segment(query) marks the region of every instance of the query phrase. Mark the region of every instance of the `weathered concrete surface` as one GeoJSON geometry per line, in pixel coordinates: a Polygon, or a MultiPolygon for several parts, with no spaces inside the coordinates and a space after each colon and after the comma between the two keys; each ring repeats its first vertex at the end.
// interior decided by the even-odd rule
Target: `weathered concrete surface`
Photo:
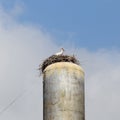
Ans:
{"type": "Polygon", "coordinates": [[[43,120],[84,120],[85,116],[84,115],[85,110],[84,109],[84,74],[83,69],[79,66],[75,64],[67,62],[58,62],[60,63],[55,63],[51,65],[48,66],[44,71],[43,90],[43,103],[44,101],[43,108],[43,120]]]}

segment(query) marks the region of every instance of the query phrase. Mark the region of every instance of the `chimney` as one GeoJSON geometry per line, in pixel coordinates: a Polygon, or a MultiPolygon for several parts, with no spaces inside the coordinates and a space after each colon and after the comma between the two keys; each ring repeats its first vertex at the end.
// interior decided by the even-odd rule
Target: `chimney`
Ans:
{"type": "Polygon", "coordinates": [[[85,112],[84,87],[84,72],[81,66],[69,61],[69,59],[67,62],[63,60],[59,62],[55,62],[47,66],[46,67],[43,71],[43,120],[85,120],[85,112]]]}

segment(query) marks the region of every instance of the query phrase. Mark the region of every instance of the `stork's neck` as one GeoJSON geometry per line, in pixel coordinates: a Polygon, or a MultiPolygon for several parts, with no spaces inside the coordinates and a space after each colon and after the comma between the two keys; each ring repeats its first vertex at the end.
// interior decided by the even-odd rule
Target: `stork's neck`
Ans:
{"type": "Polygon", "coordinates": [[[64,52],[62,48],[60,52],[64,52]]]}

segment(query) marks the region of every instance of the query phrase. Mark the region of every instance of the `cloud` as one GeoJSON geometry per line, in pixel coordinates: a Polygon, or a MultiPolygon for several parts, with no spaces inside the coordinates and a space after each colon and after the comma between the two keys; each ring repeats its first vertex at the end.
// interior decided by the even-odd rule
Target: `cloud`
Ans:
{"type": "Polygon", "coordinates": [[[0,119],[5,120],[11,119],[12,120],[27,119],[32,120],[36,118],[37,119],[41,119],[42,117],[42,81],[39,77],[39,74],[37,70],[39,65],[47,56],[51,55],[56,48],[57,46],[52,42],[53,40],[52,36],[47,32],[46,31],[33,26],[34,25],[24,25],[20,23],[17,22],[15,18],[8,13],[1,7],[0,14],[0,67],[0,98],[0,111],[1,111],[15,98],[20,94],[27,90],[17,102],[11,106],[8,110],[0,115],[0,119]]]}
{"type": "MultiPolygon", "coordinates": [[[[6,105],[7,105],[15,98],[22,93],[24,93],[12,106],[0,115],[0,119],[5,120],[31,120],[35,119],[38,120],[42,119],[42,114],[43,116],[42,109],[42,79],[38,77],[40,76],[37,70],[38,66],[44,59],[52,54],[60,48],[54,43],[54,37],[48,32],[40,28],[38,28],[33,25],[27,25],[17,22],[14,16],[7,12],[1,7],[0,10],[0,99],[0,111],[2,111],[6,105]]],[[[83,68],[84,68],[86,76],[85,75],[86,97],[86,120],[108,120],[119,119],[119,113],[118,113],[120,105],[119,103],[120,99],[119,95],[120,73],[119,75],[120,67],[120,52],[116,50],[109,50],[103,49],[93,52],[92,52],[84,48],[82,49],[78,49],[75,53],[80,60],[83,68]]],[[[75,47],[71,48],[67,44],[67,48],[68,53],[75,51],[75,47]]]]}
{"type": "Polygon", "coordinates": [[[80,57],[85,59],[87,60],[83,65],[83,69],[84,67],[86,75],[85,79],[86,93],[86,119],[91,120],[100,120],[100,119],[104,120],[108,120],[119,119],[120,118],[118,113],[120,105],[119,103],[120,99],[119,93],[120,77],[119,70],[120,72],[120,52],[116,50],[102,50],[102,49],[95,52],[91,52],[84,49],[80,50],[79,51],[80,57]]]}

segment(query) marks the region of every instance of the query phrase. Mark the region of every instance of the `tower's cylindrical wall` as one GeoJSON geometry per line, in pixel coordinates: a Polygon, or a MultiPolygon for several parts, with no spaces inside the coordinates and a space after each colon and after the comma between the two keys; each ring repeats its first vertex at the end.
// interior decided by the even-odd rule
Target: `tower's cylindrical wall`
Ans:
{"type": "Polygon", "coordinates": [[[51,65],[50,65],[44,70],[43,89],[43,119],[46,120],[84,120],[84,111],[85,113],[84,106],[84,74],[83,69],[79,66],[75,64],[68,62],[58,62],[60,63],[55,63],[51,65]]]}

